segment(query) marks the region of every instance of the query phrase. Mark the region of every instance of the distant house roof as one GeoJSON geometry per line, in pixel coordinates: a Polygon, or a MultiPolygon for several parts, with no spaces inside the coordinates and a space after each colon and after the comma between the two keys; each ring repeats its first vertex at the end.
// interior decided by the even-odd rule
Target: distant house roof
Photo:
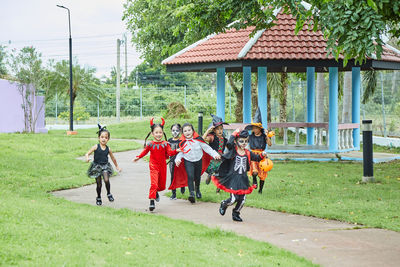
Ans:
{"type": "MultiPolygon", "coordinates": [[[[297,35],[294,32],[296,21],[291,15],[280,12],[277,16],[276,25],[266,30],[258,31],[251,39],[249,35],[254,30],[254,26],[239,30],[231,29],[223,33],[212,35],[189,46],[172,56],[163,61],[169,71],[214,71],[219,67],[224,67],[229,71],[242,71],[242,66],[252,66],[254,70],[259,66],[267,66],[269,72],[281,72],[284,70],[290,72],[304,72],[307,67],[316,67],[316,71],[327,71],[327,67],[339,67],[340,70],[349,70],[354,65],[354,61],[350,60],[346,68],[343,68],[343,56],[339,56],[339,62],[336,61],[332,55],[327,56],[326,42],[321,31],[314,32],[302,29],[297,35]]],[[[400,69],[400,52],[394,49],[389,46],[385,46],[383,54],[379,60],[368,58],[366,63],[361,66],[362,69],[400,69]]]]}

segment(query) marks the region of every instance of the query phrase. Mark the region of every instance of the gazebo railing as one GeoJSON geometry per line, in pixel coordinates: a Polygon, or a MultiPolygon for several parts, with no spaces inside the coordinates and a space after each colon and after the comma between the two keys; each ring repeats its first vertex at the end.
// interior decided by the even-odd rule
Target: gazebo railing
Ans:
{"type": "MultiPolygon", "coordinates": [[[[278,129],[283,129],[283,137],[282,142],[277,143],[277,136],[272,137],[272,146],[269,150],[286,150],[299,149],[310,150],[310,152],[313,150],[328,150],[329,144],[329,124],[324,122],[320,123],[294,122],[286,122],[284,123],[275,122],[271,123],[268,123],[268,130],[272,130],[278,133],[278,129]],[[301,142],[300,134],[307,135],[307,128],[314,128],[314,145],[310,146],[305,141],[301,142]],[[294,132],[294,139],[289,137],[289,132],[294,132]]],[[[359,128],[359,123],[346,123],[338,125],[338,150],[350,150],[354,149],[353,140],[353,130],[359,128]]],[[[249,124],[237,123],[231,123],[230,125],[224,126],[224,130],[230,135],[236,128],[243,127],[249,124]]]]}

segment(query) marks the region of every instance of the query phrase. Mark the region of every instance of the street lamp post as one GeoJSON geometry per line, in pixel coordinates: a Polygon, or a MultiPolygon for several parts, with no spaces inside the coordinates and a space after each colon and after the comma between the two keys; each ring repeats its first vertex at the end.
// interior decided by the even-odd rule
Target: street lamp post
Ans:
{"type": "Polygon", "coordinates": [[[69,32],[69,53],[70,79],[70,123],[70,132],[73,132],[73,86],[72,67],[72,45],[71,28],[70,15],[70,11],[68,8],[61,5],[57,5],[57,7],[65,9],[68,11],[69,32]]]}

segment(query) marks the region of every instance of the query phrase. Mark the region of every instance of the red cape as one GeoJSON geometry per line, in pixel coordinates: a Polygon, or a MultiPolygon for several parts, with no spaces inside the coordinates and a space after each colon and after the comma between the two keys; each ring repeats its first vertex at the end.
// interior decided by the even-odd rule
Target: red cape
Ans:
{"type": "MultiPolygon", "coordinates": [[[[181,163],[178,167],[176,166],[174,167],[173,180],[169,188],[167,189],[172,190],[178,188],[185,187],[189,186],[187,184],[188,180],[186,171],[185,169],[184,160],[182,157],[182,161],[181,163]]],[[[203,151],[202,164],[202,168],[201,175],[205,172],[209,165],[212,158],[211,156],[203,151]]],[[[201,142],[206,143],[195,131],[192,138],[197,140],[201,142]]],[[[183,135],[182,137],[181,135],[181,139],[182,141],[183,142],[179,143],[183,145],[186,141],[186,140],[183,135]]]]}

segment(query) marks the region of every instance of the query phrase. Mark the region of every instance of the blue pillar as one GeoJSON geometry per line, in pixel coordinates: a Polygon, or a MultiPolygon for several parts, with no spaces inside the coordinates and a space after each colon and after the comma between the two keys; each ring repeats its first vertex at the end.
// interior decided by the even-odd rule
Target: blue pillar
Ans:
{"type": "Polygon", "coordinates": [[[222,118],[223,121],[225,121],[225,68],[217,68],[217,91],[216,89],[217,100],[216,115],[222,118]]]}
{"type": "Polygon", "coordinates": [[[261,112],[262,122],[264,129],[268,129],[267,124],[268,119],[267,114],[268,116],[267,109],[267,67],[258,67],[258,105],[260,109],[261,112]]]}
{"type": "Polygon", "coordinates": [[[332,153],[338,151],[338,67],[329,67],[329,149],[332,153]]]}
{"type": "MultiPolygon", "coordinates": [[[[315,67],[307,67],[307,122],[311,123],[315,122],[315,67]]],[[[310,127],[308,128],[307,129],[307,145],[314,145],[314,127],[310,127]]]]}
{"type": "MultiPolygon", "coordinates": [[[[360,67],[353,67],[352,70],[352,123],[356,123],[360,124],[360,71],[360,67]]],[[[360,150],[360,128],[358,128],[353,130],[353,145],[356,150],[360,150]]]]}
{"type": "Polygon", "coordinates": [[[246,66],[244,67],[243,68],[243,123],[251,123],[251,67],[246,66]]]}

